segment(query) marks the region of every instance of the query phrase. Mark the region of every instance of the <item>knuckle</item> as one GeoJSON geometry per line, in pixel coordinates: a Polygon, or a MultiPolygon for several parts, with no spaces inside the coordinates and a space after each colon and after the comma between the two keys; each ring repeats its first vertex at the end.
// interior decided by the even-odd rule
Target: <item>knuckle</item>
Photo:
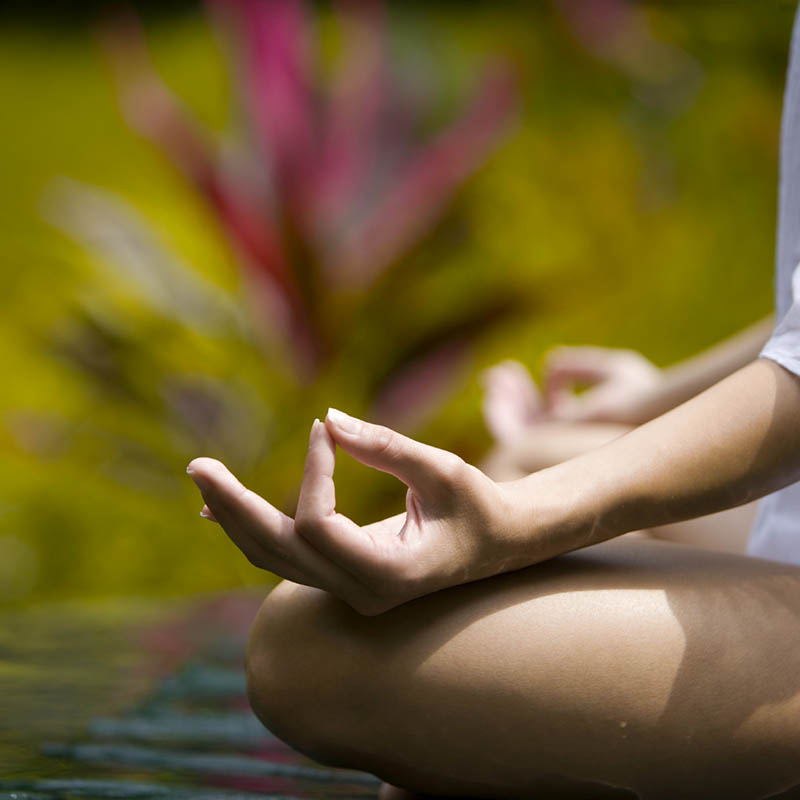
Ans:
{"type": "Polygon", "coordinates": [[[452,452],[443,451],[439,463],[439,472],[442,479],[447,486],[458,486],[466,483],[469,474],[470,466],[461,458],[452,452]]]}
{"type": "Polygon", "coordinates": [[[383,426],[376,426],[374,433],[375,439],[375,448],[377,453],[391,459],[397,455],[399,439],[398,435],[390,429],[383,426]]]}

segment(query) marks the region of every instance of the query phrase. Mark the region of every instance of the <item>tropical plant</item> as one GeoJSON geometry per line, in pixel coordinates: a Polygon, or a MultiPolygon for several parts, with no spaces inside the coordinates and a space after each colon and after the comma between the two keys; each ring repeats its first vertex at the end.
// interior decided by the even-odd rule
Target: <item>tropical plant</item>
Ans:
{"type": "MultiPolygon", "coordinates": [[[[226,34],[236,66],[236,85],[242,113],[235,160],[227,157],[164,84],[150,63],[140,27],[130,18],[107,28],[104,40],[117,77],[122,103],[131,125],[158,146],[209,205],[242,271],[252,324],[282,348],[269,352],[291,366],[302,386],[315,379],[346,350],[373,287],[393,270],[402,270],[404,258],[442,220],[457,189],[497,145],[513,117],[517,95],[510,65],[496,61],[484,71],[472,96],[456,117],[432,132],[424,130],[437,103],[435,91],[416,91],[392,62],[385,7],[371,0],[338,3],[334,15],[343,34],[342,57],[328,76],[319,77],[310,11],[302,0],[237,0],[209,3],[210,18],[226,34]]],[[[410,424],[451,373],[465,344],[505,310],[507,298],[491,301],[458,320],[442,314],[441,324],[421,336],[409,315],[405,342],[373,376],[372,411],[393,424],[410,424]]]]}

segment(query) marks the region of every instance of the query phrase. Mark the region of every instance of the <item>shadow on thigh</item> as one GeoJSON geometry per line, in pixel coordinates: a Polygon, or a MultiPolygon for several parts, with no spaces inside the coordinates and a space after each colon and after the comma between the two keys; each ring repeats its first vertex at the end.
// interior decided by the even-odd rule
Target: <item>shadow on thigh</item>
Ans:
{"type": "Polygon", "coordinates": [[[789,566],[636,540],[596,546],[532,568],[440,592],[373,618],[361,617],[326,593],[284,582],[265,602],[253,629],[248,670],[252,705],[266,725],[299,749],[324,762],[367,769],[392,782],[432,793],[519,798],[546,791],[548,797],[763,797],[800,783],[800,704],[800,570],[789,566]]]}

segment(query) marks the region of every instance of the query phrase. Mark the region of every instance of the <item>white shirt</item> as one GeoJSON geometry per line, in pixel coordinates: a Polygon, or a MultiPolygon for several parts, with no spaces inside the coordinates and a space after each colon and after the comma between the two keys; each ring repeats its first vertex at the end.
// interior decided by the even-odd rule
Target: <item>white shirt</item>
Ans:
{"type": "MultiPolygon", "coordinates": [[[[795,16],[784,97],[781,134],[780,175],[775,285],[777,326],[761,353],[793,373],[800,375],[800,164],[800,8],[795,16]]],[[[800,483],[795,483],[762,499],[748,549],[748,554],[800,565],[800,483]]]]}

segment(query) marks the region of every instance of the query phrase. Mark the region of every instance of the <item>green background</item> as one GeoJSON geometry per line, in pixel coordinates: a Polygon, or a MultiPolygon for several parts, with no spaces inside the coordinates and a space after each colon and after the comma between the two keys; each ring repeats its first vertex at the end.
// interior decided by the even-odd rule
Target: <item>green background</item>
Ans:
{"type": "MultiPolygon", "coordinates": [[[[503,53],[521,71],[522,107],[519,123],[477,175],[465,184],[442,222],[370,296],[352,332],[352,346],[309,387],[299,388],[284,369],[238,341],[202,337],[152,313],[125,285],[112,282],[82,248],[49,222],[53,183],[60,175],[116,193],[137,210],[168,249],[217,286],[236,292],[238,271],[209,211],[153,147],[128,129],[120,113],[113,84],[88,20],[6,15],[0,30],[1,145],[0,352],[4,377],[0,408],[0,604],[116,594],[184,594],[264,581],[215,527],[198,519],[199,497],[183,470],[191,456],[213,455],[224,459],[252,487],[288,510],[301,473],[307,427],[331,405],[365,414],[368,378],[404,337],[411,316],[417,333],[470,307],[477,297],[510,293],[524,300],[525,313],[509,318],[479,340],[438,411],[414,435],[477,462],[491,443],[480,418],[480,371],[498,360],[515,356],[536,370],[548,348],[568,342],[633,347],[661,366],[686,357],[765,315],[771,308],[780,109],[793,3],[642,4],[652,35],[680,53],[692,78],[677,97],[586,50],[549,3],[397,4],[391,8],[391,42],[399,64],[414,62],[422,80],[433,74],[442,119],[455,107],[478,63],[490,53],[503,53]],[[222,433],[205,436],[166,410],[162,384],[172,376],[219,382],[231,393],[222,433]],[[104,322],[120,383],[99,385],[63,355],[63,344],[73,340],[87,302],[104,322]]],[[[206,125],[221,134],[232,120],[232,76],[206,17],[190,6],[145,23],[153,57],[165,80],[206,125]]],[[[343,459],[337,472],[340,508],[362,522],[400,509],[404,488],[343,459]]],[[[335,51],[336,35],[327,5],[320,6],[318,20],[322,52],[335,51]]]]}

